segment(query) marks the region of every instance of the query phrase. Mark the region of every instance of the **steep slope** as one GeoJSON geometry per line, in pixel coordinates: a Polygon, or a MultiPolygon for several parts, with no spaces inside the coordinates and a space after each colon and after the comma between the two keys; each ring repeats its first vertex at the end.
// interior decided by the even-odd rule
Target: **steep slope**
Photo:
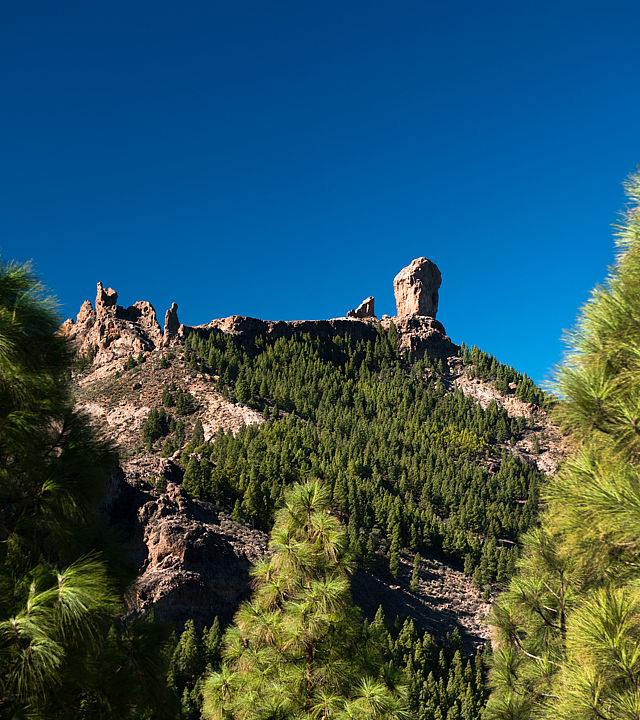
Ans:
{"type": "Polygon", "coordinates": [[[266,549],[264,532],[285,485],[296,477],[316,474],[331,482],[335,503],[349,525],[350,539],[363,567],[353,580],[354,597],[370,616],[382,602],[388,617],[406,613],[438,636],[457,625],[472,642],[485,636],[484,617],[494,581],[505,582],[514,563],[516,535],[536,518],[538,470],[550,472],[560,456],[559,439],[540,404],[542,396],[529,381],[477,351],[453,345],[436,319],[437,291],[429,283],[407,274],[408,290],[399,286],[400,302],[419,304],[422,291],[430,295],[432,316],[401,314],[394,318],[354,317],[322,321],[272,322],[234,316],[193,328],[179,324],[176,304],[167,312],[162,332],[151,304],[139,302],[124,310],[116,304],[117,294],[99,285],[95,309],[86,301],[75,322],[67,321],[61,329],[77,342],[80,370],[76,376],[77,400],[121,446],[122,475],[114,484],[109,512],[127,533],[139,576],[128,597],[131,612],[155,606],[157,614],[180,626],[189,615],[205,625],[216,614],[226,621],[248,591],[248,568],[266,549]],[[415,551],[424,557],[413,592],[409,588],[415,551]]]}

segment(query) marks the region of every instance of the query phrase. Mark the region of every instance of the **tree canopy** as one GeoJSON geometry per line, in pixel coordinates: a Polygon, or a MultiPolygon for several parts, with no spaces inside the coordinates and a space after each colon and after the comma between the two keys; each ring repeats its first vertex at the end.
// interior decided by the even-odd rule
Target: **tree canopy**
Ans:
{"type": "Polygon", "coordinates": [[[98,439],[86,420],[74,409],[68,381],[73,355],[65,339],[58,334],[59,322],[53,300],[45,292],[28,265],[0,264],[0,716],[14,718],[63,718],[134,717],[136,710],[156,702],[160,678],[159,639],[150,625],[138,622],[123,625],[116,617],[121,586],[101,547],[108,545],[109,532],[96,513],[97,504],[104,492],[116,458],[108,444],[98,439]]]}
{"type": "Polygon", "coordinates": [[[330,492],[319,480],[294,485],[286,492],[284,507],[278,512],[270,538],[270,556],[253,567],[254,594],[236,613],[234,625],[225,634],[223,655],[225,662],[220,671],[209,676],[205,688],[204,714],[210,718],[399,718],[406,717],[397,670],[383,661],[382,645],[374,629],[365,627],[360,613],[351,602],[349,577],[351,570],[347,535],[335,516],[328,511],[330,492]]]}
{"type": "Polygon", "coordinates": [[[548,506],[539,528],[529,533],[524,540],[524,553],[508,591],[498,600],[492,617],[496,636],[492,682],[494,689],[487,709],[490,719],[543,718],[551,720],[638,720],[640,714],[640,370],[640,175],[634,175],[626,185],[631,204],[618,234],[619,258],[605,285],[596,288],[581,312],[576,329],[569,336],[570,352],[558,372],[557,389],[562,400],[557,411],[575,451],[547,487],[543,496],[548,506]]]}

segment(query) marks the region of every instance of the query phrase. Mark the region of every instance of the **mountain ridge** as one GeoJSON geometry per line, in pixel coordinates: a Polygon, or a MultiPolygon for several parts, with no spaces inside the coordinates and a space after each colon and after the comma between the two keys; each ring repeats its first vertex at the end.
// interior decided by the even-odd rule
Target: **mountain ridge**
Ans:
{"type": "MultiPolygon", "coordinates": [[[[275,348],[283,343],[303,347],[335,347],[338,340],[355,349],[390,343],[381,376],[401,372],[412,378],[416,367],[432,392],[453,395],[458,391],[485,412],[503,413],[501,423],[517,423],[518,432],[480,450],[474,462],[487,478],[501,473],[506,458],[515,458],[546,473],[553,471],[561,454],[559,433],[551,425],[544,409],[517,396],[524,381],[507,383],[505,375],[493,382],[494,364],[453,343],[435,317],[438,302],[432,286],[408,280],[414,306],[419,306],[421,292],[428,292],[433,315],[401,314],[395,317],[349,317],[308,321],[269,321],[237,316],[217,319],[197,327],[180,324],[175,302],[167,312],[162,330],[152,304],[142,300],[125,309],[117,305],[117,292],[98,284],[95,308],[85,300],[75,321],[67,320],[60,329],[75,345],[80,363],[74,379],[77,402],[121,448],[121,468],[108,501],[109,514],[127,536],[138,577],[128,594],[127,611],[133,614],[154,607],[158,616],[180,627],[190,615],[201,625],[210,623],[214,614],[226,622],[249,592],[248,567],[266,551],[265,534],[245,522],[223,507],[192,495],[194,467],[214,472],[220,467],[208,448],[223,432],[240,437],[251,428],[265,427],[274,422],[312,422],[293,407],[278,407],[272,398],[257,404],[241,400],[237,381],[209,366],[204,348],[218,346],[249,360],[263,348],[275,348]],[[183,397],[190,407],[172,423],[178,430],[161,431],[159,441],[145,433],[153,416],[171,417],[166,395],[183,397]],[[478,376],[478,368],[485,363],[487,376],[478,376]],[[201,446],[194,439],[199,431],[201,446]]],[[[484,592],[448,560],[436,554],[425,558],[415,592],[408,589],[413,560],[407,550],[397,551],[384,531],[370,558],[371,569],[361,569],[354,579],[354,596],[371,617],[380,602],[390,618],[399,613],[414,616],[419,625],[438,635],[457,627],[473,646],[487,637],[484,619],[493,590],[485,583],[484,592]],[[396,552],[396,578],[386,569],[390,552],[396,552]]],[[[497,549],[513,547],[513,540],[496,538],[497,549]]],[[[362,304],[373,312],[373,297],[362,304]]],[[[445,530],[446,518],[434,519],[445,530]]],[[[404,287],[398,309],[408,296],[404,287]]]]}

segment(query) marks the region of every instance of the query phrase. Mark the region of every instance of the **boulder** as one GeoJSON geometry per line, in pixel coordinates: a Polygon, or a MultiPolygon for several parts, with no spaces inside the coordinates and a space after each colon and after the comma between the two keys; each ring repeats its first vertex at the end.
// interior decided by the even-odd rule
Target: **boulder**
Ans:
{"type": "Polygon", "coordinates": [[[435,318],[438,310],[438,291],[441,284],[441,274],[436,264],[426,258],[422,257],[414,260],[399,272],[394,279],[394,291],[398,316],[417,315],[435,318]]]}
{"type": "Polygon", "coordinates": [[[369,296],[355,309],[351,309],[347,314],[347,318],[355,318],[359,319],[364,318],[375,318],[374,301],[374,296],[369,296]]]}

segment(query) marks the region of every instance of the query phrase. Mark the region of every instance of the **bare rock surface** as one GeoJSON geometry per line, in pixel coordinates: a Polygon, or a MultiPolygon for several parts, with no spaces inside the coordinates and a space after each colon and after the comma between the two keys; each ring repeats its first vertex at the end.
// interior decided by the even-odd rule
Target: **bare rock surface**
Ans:
{"type": "Polygon", "coordinates": [[[109,308],[115,308],[119,294],[111,288],[104,288],[101,282],[97,282],[97,291],[95,303],[96,305],[96,311],[99,316],[108,312],[109,308]]]}
{"type": "Polygon", "coordinates": [[[152,350],[160,344],[162,335],[153,306],[148,301],[139,301],[126,308],[117,305],[118,293],[111,288],[105,289],[99,281],[97,288],[95,311],[88,300],[83,303],[75,322],[71,319],[66,320],[61,327],[61,332],[72,340],[78,353],[82,355],[89,353],[93,354],[95,366],[105,365],[118,358],[125,358],[152,350]]]}
{"type": "Polygon", "coordinates": [[[409,315],[416,315],[429,316],[435,318],[438,310],[438,293],[441,282],[441,274],[436,264],[426,258],[422,257],[414,260],[397,274],[393,282],[398,316],[409,315]]]}
{"type": "Polygon", "coordinates": [[[407,616],[413,619],[415,623],[436,637],[442,637],[457,628],[468,645],[476,646],[489,637],[486,619],[491,603],[482,599],[481,592],[474,586],[470,578],[452,566],[434,558],[423,559],[420,565],[418,587],[415,592],[409,590],[413,564],[408,554],[400,557],[400,567],[397,581],[389,581],[381,571],[357,569],[352,581],[352,591],[354,599],[368,617],[373,619],[379,605],[383,606],[386,617],[407,616]]]}
{"type": "MultiPolygon", "coordinates": [[[[324,320],[272,321],[240,316],[215,319],[204,325],[190,326],[179,323],[176,302],[165,314],[164,330],[160,328],[154,307],[148,301],[138,301],[126,308],[117,305],[118,293],[98,282],[95,310],[88,299],[82,304],[76,320],[68,319],[61,325],[61,332],[72,340],[79,355],[92,354],[94,370],[101,367],[114,369],[118,366],[116,362],[181,343],[193,332],[205,338],[213,332],[221,332],[250,343],[259,335],[272,339],[306,334],[313,338],[325,338],[341,335],[349,336],[356,340],[375,340],[380,321],[375,318],[374,297],[369,297],[357,308],[349,312],[348,317],[324,320]]],[[[414,275],[409,274],[404,285],[406,301],[399,309],[399,317],[394,319],[398,332],[399,346],[402,352],[410,352],[417,356],[426,353],[433,357],[445,357],[456,354],[457,348],[447,336],[443,326],[434,319],[437,306],[437,289],[435,279],[440,277],[437,266],[422,258],[427,265],[414,275]]],[[[388,327],[391,319],[385,316],[382,320],[383,327],[388,327]]]]}
{"type": "Polygon", "coordinates": [[[426,355],[433,358],[445,358],[457,356],[459,347],[454,344],[446,334],[444,326],[433,317],[416,315],[403,315],[388,320],[383,326],[387,327],[393,321],[397,334],[398,346],[401,352],[405,354],[411,353],[414,358],[422,357],[426,355]]]}
{"type": "Polygon", "coordinates": [[[370,296],[363,301],[357,308],[349,310],[347,314],[347,318],[356,318],[360,319],[365,318],[375,318],[374,301],[374,296],[370,296]]]}
{"type": "Polygon", "coordinates": [[[126,613],[135,614],[153,609],[157,617],[180,630],[187,619],[192,618],[201,626],[210,624],[217,615],[223,623],[229,622],[238,606],[250,593],[249,569],[254,562],[265,554],[268,540],[265,534],[233,521],[213,505],[189,497],[179,485],[169,481],[165,493],[157,494],[148,489],[122,481],[119,494],[110,508],[111,517],[128,535],[131,558],[138,567],[138,576],[126,595],[126,613]]]}
{"type": "Polygon", "coordinates": [[[165,318],[163,338],[165,345],[169,343],[178,333],[180,326],[177,312],[178,306],[176,302],[172,303],[171,308],[166,311],[165,318]]]}

